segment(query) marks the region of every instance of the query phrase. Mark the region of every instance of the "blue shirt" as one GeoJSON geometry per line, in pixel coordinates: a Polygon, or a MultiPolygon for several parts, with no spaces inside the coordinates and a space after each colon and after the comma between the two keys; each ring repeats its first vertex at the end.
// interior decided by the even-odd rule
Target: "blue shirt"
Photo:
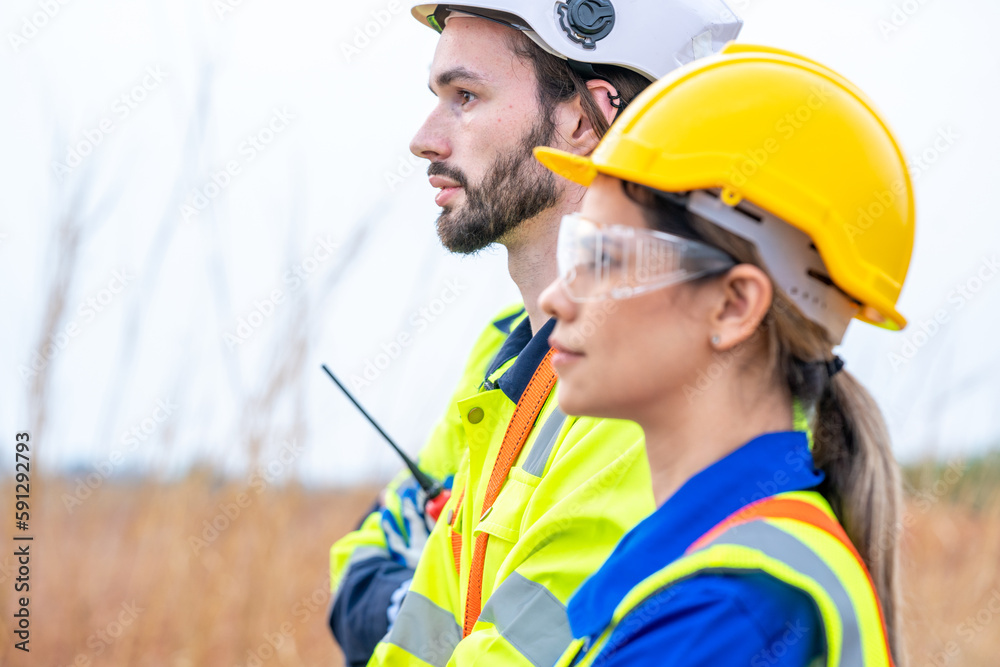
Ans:
{"type": "MultiPolygon", "coordinates": [[[[765,574],[698,575],[668,588],[639,606],[617,626],[595,662],[603,667],[691,665],[758,667],[802,667],[823,650],[823,630],[819,613],[809,595],[765,574]]],[[[762,435],[692,477],[671,498],[624,537],[601,568],[585,582],[570,600],[567,610],[574,637],[597,639],[610,623],[615,608],[636,585],[681,556],[692,543],[730,515],[749,503],[781,493],[813,488],[824,480],[823,472],[815,469],[804,432],[782,432],[762,435]]]]}

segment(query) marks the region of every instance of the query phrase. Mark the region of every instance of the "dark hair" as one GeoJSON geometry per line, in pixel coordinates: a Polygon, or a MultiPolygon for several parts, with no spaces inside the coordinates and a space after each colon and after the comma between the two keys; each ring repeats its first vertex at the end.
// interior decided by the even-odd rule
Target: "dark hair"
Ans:
{"type": "MultiPolygon", "coordinates": [[[[877,404],[863,386],[847,371],[831,373],[827,364],[833,357],[833,343],[823,327],[807,319],[775,283],[772,304],[760,327],[767,356],[767,369],[811,414],[814,464],[825,472],[825,480],[818,489],[830,504],[871,574],[884,614],[890,647],[897,667],[906,663],[902,640],[898,540],[902,500],[899,467],[893,456],[889,435],[877,404]]],[[[676,194],[658,192],[637,184],[622,181],[626,195],[642,207],[648,227],[719,248],[739,262],[754,265],[768,272],[754,245],[690,212],[676,194]]]]}
{"type": "Polygon", "coordinates": [[[619,92],[621,109],[652,83],[643,75],[627,68],[611,65],[592,65],[597,77],[585,77],[573,68],[568,61],[550,54],[521,32],[509,31],[508,44],[513,53],[524,61],[531,63],[538,82],[538,99],[543,110],[551,109],[578,96],[585,113],[601,137],[606,133],[610,124],[588,90],[586,84],[589,79],[598,78],[606,80],[619,92]]]}

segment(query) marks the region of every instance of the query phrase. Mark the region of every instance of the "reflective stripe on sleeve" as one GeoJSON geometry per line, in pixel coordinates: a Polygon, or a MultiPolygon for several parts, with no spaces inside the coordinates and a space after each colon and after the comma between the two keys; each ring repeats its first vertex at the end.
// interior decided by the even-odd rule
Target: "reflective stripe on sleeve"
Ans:
{"type": "Polygon", "coordinates": [[[360,546],[353,551],[348,561],[348,567],[365,560],[372,558],[379,558],[390,559],[388,551],[384,548],[372,546],[360,546]]]}
{"type": "Polygon", "coordinates": [[[541,429],[523,466],[526,472],[537,477],[542,477],[546,464],[558,438],[562,426],[566,418],[566,414],[556,407],[546,420],[541,429]]]}
{"type": "MultiPolygon", "coordinates": [[[[839,665],[865,665],[857,615],[852,600],[840,579],[818,555],[794,536],[764,521],[753,521],[730,529],[711,542],[706,548],[719,545],[732,545],[750,548],[760,552],[769,558],[786,564],[793,569],[811,578],[824,588],[836,606],[842,621],[842,643],[839,665]]],[[[699,574],[707,572],[703,569],[699,574]]]]}
{"type": "Polygon", "coordinates": [[[424,662],[439,667],[445,667],[448,661],[462,637],[462,630],[451,613],[433,603],[429,598],[411,590],[406,595],[401,609],[391,629],[382,641],[396,646],[410,653],[424,662]]]}
{"type": "Polygon", "coordinates": [[[340,591],[340,586],[346,577],[347,572],[356,564],[372,558],[381,558],[387,560],[391,559],[388,551],[384,548],[368,545],[364,545],[354,549],[342,571],[341,575],[332,591],[331,598],[331,609],[340,591]]]}
{"type": "Polygon", "coordinates": [[[565,607],[547,588],[515,572],[508,576],[487,601],[478,620],[493,624],[501,636],[505,639],[536,667],[552,667],[573,640],[565,607]]]}

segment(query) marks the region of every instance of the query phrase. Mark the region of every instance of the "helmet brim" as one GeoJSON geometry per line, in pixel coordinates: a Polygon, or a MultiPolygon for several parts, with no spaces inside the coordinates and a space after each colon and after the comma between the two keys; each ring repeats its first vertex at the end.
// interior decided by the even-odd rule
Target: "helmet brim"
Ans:
{"type": "Polygon", "coordinates": [[[574,154],[548,147],[536,147],[533,152],[537,160],[544,166],[554,173],[582,186],[589,187],[599,173],[596,165],[591,158],[574,154]]]}

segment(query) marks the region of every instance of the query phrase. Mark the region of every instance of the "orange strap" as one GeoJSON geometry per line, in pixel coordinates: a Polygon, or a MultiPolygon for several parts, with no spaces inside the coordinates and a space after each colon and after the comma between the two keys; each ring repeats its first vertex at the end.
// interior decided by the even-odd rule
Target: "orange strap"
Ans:
{"type": "MultiPolygon", "coordinates": [[[[556,380],[551,361],[554,350],[550,349],[539,365],[521,396],[504,436],[503,442],[490,477],[480,514],[481,518],[492,507],[516,460],[556,380]]],[[[481,531],[475,542],[468,584],[464,622],[463,637],[467,637],[471,632],[481,612],[482,604],[482,584],[486,550],[489,534],[481,531]]]]}
{"type": "Polygon", "coordinates": [[[888,642],[884,613],[873,581],[866,565],[840,523],[832,519],[821,509],[810,503],[796,499],[773,496],[753,503],[739,510],[723,521],[693,543],[685,552],[690,553],[706,545],[730,528],[759,519],[773,519],[780,518],[789,519],[812,525],[828,533],[839,540],[852,554],[866,576],[878,609],[882,624],[886,655],[892,655],[888,642]]]}

